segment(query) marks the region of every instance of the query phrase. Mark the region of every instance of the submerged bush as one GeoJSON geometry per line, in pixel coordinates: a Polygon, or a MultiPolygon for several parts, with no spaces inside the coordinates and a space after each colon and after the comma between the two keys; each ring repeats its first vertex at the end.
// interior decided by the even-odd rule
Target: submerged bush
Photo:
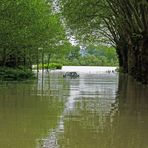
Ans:
{"type": "MultiPolygon", "coordinates": [[[[56,63],[51,63],[48,65],[49,64],[44,64],[44,67],[43,68],[46,69],[61,69],[62,68],[62,64],[56,63]]],[[[42,65],[41,63],[39,66],[39,69],[42,69],[42,65]]]]}
{"type": "Polygon", "coordinates": [[[23,80],[31,78],[34,78],[34,74],[31,70],[27,69],[22,69],[14,68],[16,69],[8,68],[0,68],[0,80],[23,80]]]}

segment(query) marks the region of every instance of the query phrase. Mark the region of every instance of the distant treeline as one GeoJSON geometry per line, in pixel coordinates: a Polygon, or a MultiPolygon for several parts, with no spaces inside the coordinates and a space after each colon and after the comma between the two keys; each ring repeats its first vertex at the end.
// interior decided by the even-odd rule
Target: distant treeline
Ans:
{"type": "Polygon", "coordinates": [[[118,66],[118,59],[117,57],[115,48],[106,46],[99,45],[101,46],[96,46],[90,45],[90,46],[83,48],[85,49],[80,49],[80,47],[78,46],[74,46],[70,48],[72,49],[67,51],[70,51],[62,57],[57,57],[56,55],[51,58],[51,62],[57,63],[61,63],[63,65],[71,65],[94,66],[118,66]]]}

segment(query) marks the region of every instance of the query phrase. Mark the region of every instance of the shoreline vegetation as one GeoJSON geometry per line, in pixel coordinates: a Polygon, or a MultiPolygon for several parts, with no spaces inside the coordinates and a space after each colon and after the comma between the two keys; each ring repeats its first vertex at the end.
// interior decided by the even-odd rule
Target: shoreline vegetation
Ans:
{"type": "Polygon", "coordinates": [[[35,77],[35,76],[32,70],[30,69],[15,68],[5,67],[0,67],[0,80],[3,81],[20,81],[30,79],[34,79],[35,77]]]}
{"type": "Polygon", "coordinates": [[[119,62],[116,52],[116,48],[102,44],[101,43],[96,45],[90,43],[85,45],[81,44],[73,44],[69,41],[69,37],[67,35],[67,28],[61,22],[61,16],[53,12],[53,5],[51,2],[47,2],[43,0],[27,0],[18,2],[10,0],[1,0],[0,3],[0,41],[0,80],[24,80],[31,79],[35,77],[33,70],[46,69],[44,70],[53,69],[60,69],[64,66],[117,66],[119,62]],[[33,65],[38,65],[34,68],[33,65]]]}
{"type": "Polygon", "coordinates": [[[24,62],[16,62],[18,63],[13,65],[12,63],[15,63],[16,59],[14,60],[8,60],[5,66],[0,65],[0,81],[20,81],[30,79],[34,79],[36,76],[35,72],[32,70],[36,70],[38,71],[42,69],[47,70],[45,71],[51,70],[62,69],[62,66],[114,66],[118,67],[118,61],[115,49],[111,47],[101,46],[89,46],[82,52],[80,48],[81,47],[70,47],[72,48],[71,50],[67,50],[67,53],[64,53],[64,54],[51,56],[49,60],[48,58],[49,58],[45,53],[45,56],[41,56],[37,61],[25,63],[26,62],[28,61],[24,60],[24,62]]]}
{"type": "MultiPolygon", "coordinates": [[[[35,77],[35,73],[32,71],[35,69],[37,69],[37,65],[33,65],[31,69],[27,68],[19,67],[15,68],[9,67],[0,67],[0,80],[3,81],[20,81],[30,79],[34,79],[35,77]]],[[[49,64],[44,64],[43,68],[41,63],[40,65],[39,63],[39,70],[42,69],[48,69],[46,70],[55,69],[61,69],[62,67],[62,65],[60,64],[54,63],[50,63],[52,64],[47,65],[49,64]]]]}
{"type": "MultiPolygon", "coordinates": [[[[33,65],[32,69],[22,68],[16,68],[4,67],[0,67],[0,81],[18,81],[31,80],[36,78],[34,70],[38,70],[37,69],[37,65],[33,65]]],[[[43,69],[41,64],[40,63],[38,71],[39,70],[57,70],[62,69],[62,65],[61,64],[53,63],[47,66],[47,64],[44,64],[44,65],[43,69]]],[[[117,72],[119,72],[120,71],[118,67],[114,70],[117,72]]],[[[108,66],[106,67],[110,67],[112,66],[108,66]]]]}

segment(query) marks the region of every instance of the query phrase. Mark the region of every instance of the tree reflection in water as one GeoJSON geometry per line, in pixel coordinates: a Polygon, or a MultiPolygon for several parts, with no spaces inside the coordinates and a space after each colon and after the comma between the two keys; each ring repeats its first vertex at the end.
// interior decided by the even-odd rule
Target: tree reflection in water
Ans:
{"type": "Polygon", "coordinates": [[[45,142],[47,148],[53,146],[51,141],[49,140],[54,134],[54,139],[56,139],[56,146],[53,148],[118,148],[147,148],[148,144],[147,138],[148,136],[148,127],[147,129],[148,121],[148,102],[147,98],[148,94],[148,88],[137,83],[129,77],[122,75],[120,75],[118,84],[118,75],[108,75],[81,75],[79,81],[70,80],[70,92],[67,104],[63,113],[60,119],[59,124],[52,134],[47,138],[47,143],[45,142]]]}
{"type": "Polygon", "coordinates": [[[84,73],[80,75],[80,78],[76,79],[63,79],[61,72],[51,72],[49,76],[47,73],[43,79],[39,76],[38,82],[26,82],[22,83],[18,82],[13,83],[11,82],[6,85],[0,84],[0,147],[7,148],[32,148],[36,147],[53,148],[128,148],[147,148],[148,144],[147,138],[148,136],[148,102],[147,98],[148,94],[148,87],[136,83],[133,79],[121,74],[118,81],[118,74],[110,74],[106,73],[98,74],[88,74],[84,73]]]}

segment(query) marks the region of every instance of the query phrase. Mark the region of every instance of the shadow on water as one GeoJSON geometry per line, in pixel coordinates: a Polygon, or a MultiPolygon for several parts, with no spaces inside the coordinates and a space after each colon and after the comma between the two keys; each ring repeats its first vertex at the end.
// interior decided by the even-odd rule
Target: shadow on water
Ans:
{"type": "Polygon", "coordinates": [[[118,111],[114,117],[112,127],[113,127],[112,138],[113,136],[112,144],[114,148],[141,148],[147,148],[148,146],[148,139],[147,141],[148,133],[148,127],[147,129],[148,121],[148,86],[146,86],[139,84],[133,79],[132,78],[125,75],[121,75],[119,78],[119,82],[118,95],[116,99],[117,99],[119,103],[118,106],[118,111]]]}

